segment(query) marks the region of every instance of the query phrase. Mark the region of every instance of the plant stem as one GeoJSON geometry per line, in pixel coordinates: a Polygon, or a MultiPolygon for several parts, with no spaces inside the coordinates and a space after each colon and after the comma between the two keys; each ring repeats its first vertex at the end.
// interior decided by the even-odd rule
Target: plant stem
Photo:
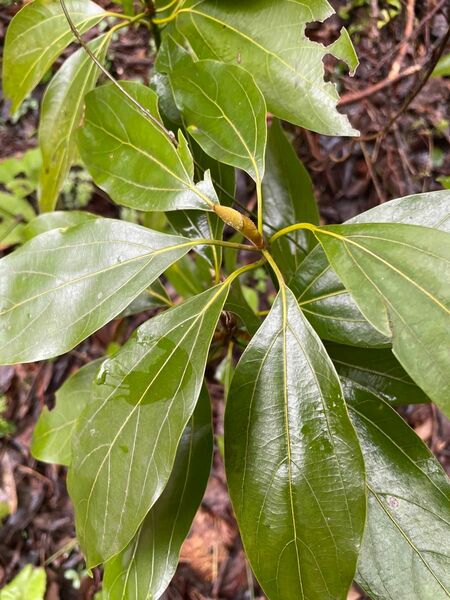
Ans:
{"type": "Polygon", "coordinates": [[[263,250],[262,253],[267,262],[275,273],[281,291],[284,296],[284,291],[286,287],[286,283],[282,274],[277,264],[271,255],[267,250],[263,250]]]}
{"type": "Polygon", "coordinates": [[[154,9],[156,13],[163,12],[164,12],[170,8],[174,5],[180,2],[178,1],[180,0],[171,0],[169,3],[162,7],[154,9]]]}
{"type": "Polygon", "coordinates": [[[244,250],[254,252],[261,252],[261,250],[254,246],[250,246],[245,244],[241,244],[232,242],[228,242],[220,240],[214,240],[205,238],[205,239],[192,240],[192,245],[196,246],[201,245],[207,245],[218,246],[240,250],[244,250]]]}
{"type": "Polygon", "coordinates": [[[264,258],[260,260],[255,262],[244,266],[238,269],[231,274],[225,279],[224,284],[231,284],[234,280],[243,274],[249,271],[257,268],[261,266],[266,262],[264,258]]]}
{"type": "Polygon", "coordinates": [[[263,237],[263,204],[262,187],[262,183],[259,177],[256,183],[257,205],[257,222],[258,230],[263,237]]]}
{"type": "Polygon", "coordinates": [[[313,224],[307,223],[298,223],[284,228],[275,233],[270,239],[271,244],[281,237],[297,230],[304,229],[312,231],[313,233],[319,228],[313,224]]]}

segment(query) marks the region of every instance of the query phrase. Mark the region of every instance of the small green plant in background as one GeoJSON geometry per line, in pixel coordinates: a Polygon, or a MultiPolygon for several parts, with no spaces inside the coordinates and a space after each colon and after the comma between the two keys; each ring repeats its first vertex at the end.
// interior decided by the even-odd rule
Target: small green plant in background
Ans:
{"type": "Polygon", "coordinates": [[[0,591],[0,600],[44,600],[46,585],[46,574],[44,568],[36,568],[31,565],[26,565],[16,576],[13,580],[0,591]]]}
{"type": "Polygon", "coordinates": [[[54,411],[43,410],[34,434],[32,452],[37,459],[69,466],[68,486],[75,510],[77,536],[89,569],[104,565],[103,598],[161,598],[176,569],[180,550],[206,488],[213,450],[210,402],[204,380],[207,361],[217,361],[227,397],[223,446],[229,490],[248,560],[269,600],[344,600],[353,579],[374,599],[446,598],[450,593],[448,553],[449,487],[445,474],[429,450],[396,412],[395,406],[432,401],[449,415],[450,195],[445,191],[392,200],[341,225],[321,226],[310,179],[283,130],[281,119],[325,135],[357,135],[347,118],[337,111],[336,86],[324,80],[323,56],[330,52],[354,70],[358,62],[346,29],[328,48],[309,40],[304,33],[307,22],[324,20],[334,12],[325,0],[252,0],[248,3],[189,0],[157,3],[137,14],[112,14],[89,0],[35,0],[18,12],[7,32],[4,60],[4,89],[15,111],[74,37],[83,46],[68,58],[48,86],[41,106],[39,195],[40,215],[29,222],[27,242],[0,262],[0,363],[7,364],[45,360],[67,352],[114,318],[155,306],[159,313],[142,324],[123,347],[77,371],[59,390],[54,411]],[[113,32],[143,23],[153,29],[158,47],[151,87],[131,81],[97,83],[100,76],[112,79],[103,67],[113,32]],[[141,224],[97,217],[81,211],[53,212],[70,168],[78,154],[97,185],[119,205],[142,214],[141,224]],[[235,168],[243,171],[255,182],[256,212],[243,214],[235,200],[235,168]],[[106,19],[110,28],[86,44],[80,36],[106,19]],[[277,291],[266,311],[251,288],[265,296],[271,282],[277,291]],[[175,303],[165,285],[168,280],[184,302],[175,303]],[[224,240],[224,224],[235,230],[233,238],[224,240]]]}

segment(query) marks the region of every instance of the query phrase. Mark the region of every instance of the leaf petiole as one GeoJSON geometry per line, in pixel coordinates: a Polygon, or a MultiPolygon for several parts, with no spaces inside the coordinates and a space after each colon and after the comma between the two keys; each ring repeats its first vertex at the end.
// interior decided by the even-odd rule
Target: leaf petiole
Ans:
{"type": "Polygon", "coordinates": [[[310,223],[299,223],[286,227],[276,232],[270,239],[270,244],[274,243],[278,239],[283,236],[298,230],[303,229],[309,230],[313,232],[313,233],[319,229],[317,226],[310,223]]]}

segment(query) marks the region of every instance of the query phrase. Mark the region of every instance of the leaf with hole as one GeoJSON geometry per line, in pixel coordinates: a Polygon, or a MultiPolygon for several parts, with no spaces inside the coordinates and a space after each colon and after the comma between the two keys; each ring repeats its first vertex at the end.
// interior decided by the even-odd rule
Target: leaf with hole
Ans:
{"type": "Polygon", "coordinates": [[[334,11],[326,0],[311,1],[299,3],[291,0],[254,0],[249,4],[234,0],[223,2],[203,0],[187,0],[178,9],[175,24],[177,32],[184,37],[192,50],[199,59],[212,59],[240,66],[252,74],[265,97],[269,111],[281,118],[305,128],[328,135],[357,135],[345,116],[339,113],[336,108],[338,97],[335,85],[324,81],[323,57],[330,53],[347,62],[352,71],[357,67],[358,61],[347,31],[342,29],[339,38],[328,47],[309,40],[305,33],[306,24],[313,21],[323,21],[332,15],[334,11]]]}

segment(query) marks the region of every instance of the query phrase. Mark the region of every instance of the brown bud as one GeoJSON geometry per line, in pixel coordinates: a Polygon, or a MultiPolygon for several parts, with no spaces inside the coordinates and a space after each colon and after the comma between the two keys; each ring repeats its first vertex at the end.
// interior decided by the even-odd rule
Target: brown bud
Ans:
{"type": "Polygon", "coordinates": [[[232,208],[216,204],[214,207],[214,212],[228,225],[241,233],[246,238],[252,242],[256,247],[261,248],[264,246],[264,241],[262,236],[251,219],[232,208]]]}

